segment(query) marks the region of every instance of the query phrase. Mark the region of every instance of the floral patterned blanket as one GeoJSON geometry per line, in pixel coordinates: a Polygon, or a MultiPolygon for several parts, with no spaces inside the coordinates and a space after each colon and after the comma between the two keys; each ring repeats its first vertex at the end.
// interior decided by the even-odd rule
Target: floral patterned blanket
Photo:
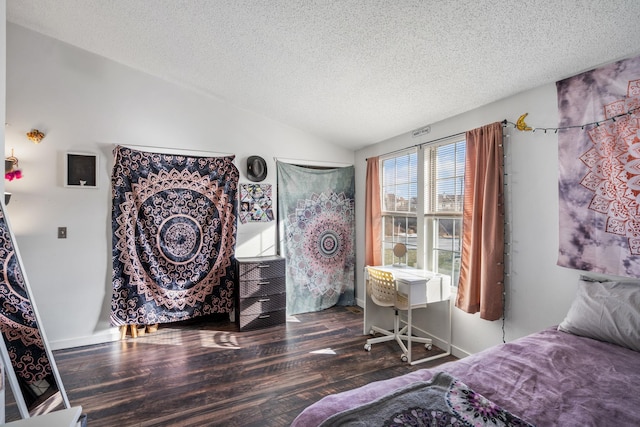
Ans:
{"type": "Polygon", "coordinates": [[[335,414],[322,423],[320,427],[341,426],[466,426],[533,426],[531,424],[510,413],[471,389],[459,380],[444,372],[439,372],[431,380],[412,383],[367,404],[335,414]]]}

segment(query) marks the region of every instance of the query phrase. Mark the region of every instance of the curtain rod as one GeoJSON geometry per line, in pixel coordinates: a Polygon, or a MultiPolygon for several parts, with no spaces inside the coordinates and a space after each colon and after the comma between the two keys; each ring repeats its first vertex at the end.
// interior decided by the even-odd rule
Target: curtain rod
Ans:
{"type": "Polygon", "coordinates": [[[279,161],[284,163],[304,165],[307,166],[318,166],[322,165],[336,167],[342,167],[353,166],[353,163],[332,162],[326,161],[307,160],[299,159],[290,159],[279,157],[274,157],[274,161],[279,161]]]}
{"type": "MultiPolygon", "coordinates": [[[[406,150],[412,148],[421,147],[424,145],[431,144],[443,140],[459,136],[466,134],[466,130],[462,132],[460,132],[435,139],[417,144],[399,149],[379,155],[384,156],[392,154],[406,150]]],[[[504,128],[509,122],[505,119],[501,122],[504,128]]],[[[366,162],[369,158],[364,158],[366,162]]]]}
{"type": "Polygon", "coordinates": [[[155,146],[150,146],[130,144],[115,144],[127,148],[138,149],[149,152],[151,150],[161,150],[161,154],[175,154],[179,155],[187,152],[194,153],[199,153],[208,157],[214,156],[215,157],[222,157],[235,156],[235,154],[231,153],[212,152],[204,150],[200,150],[186,149],[165,147],[155,146]]]}

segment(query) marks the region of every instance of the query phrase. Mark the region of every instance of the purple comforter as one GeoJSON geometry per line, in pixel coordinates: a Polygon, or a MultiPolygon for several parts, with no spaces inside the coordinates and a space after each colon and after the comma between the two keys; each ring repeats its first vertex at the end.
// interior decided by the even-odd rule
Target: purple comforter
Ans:
{"type": "Polygon", "coordinates": [[[616,345],[576,336],[553,329],[547,329],[509,343],[500,345],[457,361],[443,364],[431,369],[425,369],[387,380],[375,382],[356,389],[326,397],[305,409],[293,422],[292,427],[306,427],[317,426],[330,415],[368,402],[384,395],[397,388],[416,381],[428,380],[438,371],[446,372],[462,381],[469,387],[508,411],[537,426],[640,426],[640,353],[616,345]]]}

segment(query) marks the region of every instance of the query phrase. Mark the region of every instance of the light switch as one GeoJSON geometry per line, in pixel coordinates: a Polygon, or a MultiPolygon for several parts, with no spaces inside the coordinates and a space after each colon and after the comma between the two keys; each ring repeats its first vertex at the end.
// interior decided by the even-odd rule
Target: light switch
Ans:
{"type": "Polygon", "coordinates": [[[67,237],[67,227],[58,227],[58,238],[61,239],[66,239],[67,237]]]}

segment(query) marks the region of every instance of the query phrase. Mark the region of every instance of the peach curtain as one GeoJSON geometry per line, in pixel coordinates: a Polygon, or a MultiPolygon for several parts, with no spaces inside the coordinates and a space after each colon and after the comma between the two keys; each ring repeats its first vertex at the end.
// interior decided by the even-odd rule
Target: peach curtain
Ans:
{"type": "Polygon", "coordinates": [[[464,188],[463,233],[460,274],[456,306],[465,312],[472,313],[480,312],[480,318],[488,320],[497,320],[503,315],[504,245],[503,172],[502,123],[497,122],[466,132],[466,156],[464,188]]]}
{"type": "Polygon", "coordinates": [[[377,266],[382,264],[381,237],[382,230],[381,223],[382,219],[381,212],[381,196],[379,166],[379,157],[367,158],[366,184],[365,205],[365,265],[377,266]]]}

